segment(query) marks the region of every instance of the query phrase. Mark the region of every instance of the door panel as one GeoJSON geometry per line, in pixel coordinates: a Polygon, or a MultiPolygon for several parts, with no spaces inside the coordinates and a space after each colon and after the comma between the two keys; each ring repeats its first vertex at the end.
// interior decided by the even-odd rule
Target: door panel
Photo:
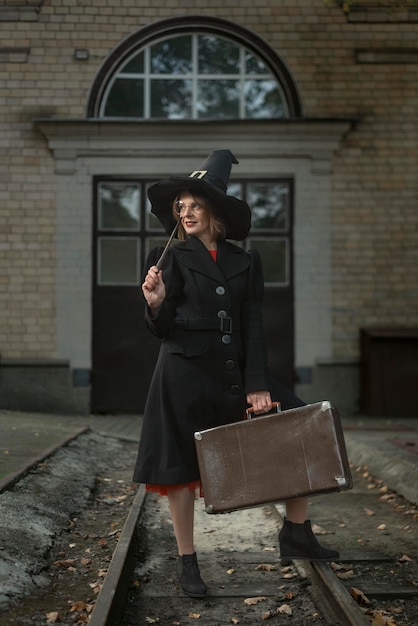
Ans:
{"type": "MultiPolygon", "coordinates": [[[[144,408],[148,389],[157,357],[160,343],[147,329],[144,322],[144,301],[141,290],[142,275],[146,257],[151,249],[165,244],[167,237],[157,219],[151,214],[146,192],[149,180],[105,178],[97,177],[94,181],[93,276],[93,324],[91,413],[141,413],[144,408]]],[[[293,390],[294,351],[292,253],[292,180],[235,181],[228,187],[228,193],[247,200],[253,211],[252,230],[247,240],[240,245],[258,250],[262,259],[265,276],[265,291],[263,312],[269,362],[272,373],[286,386],[293,390]]]]}

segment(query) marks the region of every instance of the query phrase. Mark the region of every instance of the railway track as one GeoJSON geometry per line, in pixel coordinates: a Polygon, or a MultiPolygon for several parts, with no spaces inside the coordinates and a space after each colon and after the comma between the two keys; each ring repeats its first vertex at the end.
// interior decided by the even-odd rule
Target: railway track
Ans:
{"type": "MultiPolygon", "coordinates": [[[[136,491],[119,536],[98,595],[90,599],[92,611],[80,621],[65,616],[58,620],[59,624],[87,623],[91,626],[130,626],[151,623],[167,626],[193,624],[216,626],[220,624],[258,624],[304,626],[308,624],[338,626],[418,626],[418,556],[417,552],[418,516],[416,508],[403,500],[362,469],[357,468],[354,491],[313,498],[311,503],[312,517],[319,520],[333,535],[329,543],[340,548],[341,558],[336,564],[315,563],[296,561],[290,566],[281,566],[275,540],[283,511],[279,507],[271,506],[231,515],[209,516],[197,505],[198,544],[202,543],[201,569],[210,591],[207,599],[194,601],[182,594],[175,580],[175,546],[165,498],[145,494],[143,486],[136,491]],[[285,613],[286,605],[293,614],[285,613]]],[[[11,477],[12,483],[2,488],[14,489],[31,468],[11,477]]],[[[44,625],[38,618],[29,621],[8,621],[3,623],[44,625]]],[[[40,599],[37,603],[38,616],[43,611],[40,599]]],[[[48,450],[48,455],[54,454],[55,450],[48,450]]]]}
{"type": "MultiPolygon", "coordinates": [[[[139,563],[144,546],[139,547],[137,529],[146,526],[147,521],[140,518],[147,515],[146,496],[141,487],[137,495],[116,550],[101,592],[97,600],[89,622],[90,626],[129,626],[142,623],[177,624],[190,623],[197,618],[199,624],[212,625],[231,623],[254,624],[258,623],[277,624],[288,623],[304,625],[308,623],[329,624],[333,626],[369,626],[378,614],[377,610],[366,613],[366,607],[363,602],[358,602],[350,591],[352,584],[347,575],[348,583],[341,580],[337,574],[350,572],[357,567],[372,568],[374,563],[385,564],[390,568],[395,566],[395,561],[378,552],[364,549],[348,552],[338,564],[315,563],[296,561],[293,565],[297,573],[289,575],[298,579],[298,586],[308,595],[315,609],[311,621],[289,621],[289,616],[281,621],[270,608],[248,616],[242,610],[235,619],[225,612],[225,620],[219,621],[220,605],[226,598],[229,604],[238,599],[242,601],[245,596],[269,599],[277,605],[280,585],[263,584],[252,588],[241,578],[236,590],[227,589],[224,594],[215,588],[211,593],[213,601],[205,602],[201,610],[201,601],[193,602],[183,596],[168,575],[169,589],[163,580],[167,575],[158,576],[155,572],[143,569],[144,563],[139,563]],[[143,573],[136,578],[137,592],[140,586],[146,587],[151,577],[151,591],[137,594],[135,610],[126,612],[126,603],[132,600],[132,583],[135,579],[135,566],[143,573]],[[171,602],[174,606],[170,614],[166,609],[171,602]],[[142,603],[147,605],[143,612],[138,606],[142,603]],[[184,622],[179,615],[188,616],[184,622]],[[154,589],[160,584],[160,592],[154,589]],[[162,612],[162,601],[166,608],[162,612]],[[177,612],[177,619],[172,617],[177,612]]],[[[253,555],[246,555],[244,551],[241,555],[233,554],[223,562],[231,570],[243,559],[251,563],[253,555]]],[[[399,590],[388,585],[385,592],[393,600],[403,597],[399,590]]],[[[409,601],[418,601],[418,590],[411,585],[407,597],[409,601]]],[[[370,585],[362,593],[362,598],[377,597],[370,585]]],[[[276,507],[268,507],[268,514],[279,520],[281,516],[276,507]]],[[[381,624],[400,624],[405,622],[385,621],[382,612],[381,624]]],[[[265,564],[266,557],[259,554],[257,558],[265,564]]],[[[285,566],[283,570],[288,572],[292,569],[285,566]]],[[[149,503],[147,507],[153,507],[155,503],[149,503]]],[[[289,598],[294,592],[286,592],[289,598]]],[[[274,555],[272,563],[278,558],[274,555]]],[[[380,593],[384,590],[381,584],[380,593]]],[[[277,568],[272,564],[272,570],[277,568]]]]}

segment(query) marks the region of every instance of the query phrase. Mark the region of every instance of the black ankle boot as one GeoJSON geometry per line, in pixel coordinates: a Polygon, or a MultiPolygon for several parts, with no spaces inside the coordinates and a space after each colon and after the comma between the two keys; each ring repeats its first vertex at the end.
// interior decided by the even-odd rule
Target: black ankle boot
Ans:
{"type": "Polygon", "coordinates": [[[279,533],[279,538],[280,554],[282,559],[298,559],[316,561],[329,561],[339,558],[339,553],[335,550],[326,548],[320,545],[312,531],[310,520],[307,520],[302,524],[293,523],[285,518],[283,526],[279,533]]]}
{"type": "Polygon", "coordinates": [[[200,575],[200,573],[196,553],[179,556],[177,563],[177,573],[183,592],[187,595],[194,598],[202,598],[206,596],[207,592],[207,588],[200,575]]]}

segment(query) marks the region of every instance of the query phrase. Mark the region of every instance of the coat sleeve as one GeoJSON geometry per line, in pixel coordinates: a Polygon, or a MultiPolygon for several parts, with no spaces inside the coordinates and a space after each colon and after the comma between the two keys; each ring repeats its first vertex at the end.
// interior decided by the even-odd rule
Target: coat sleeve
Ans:
{"type": "Polygon", "coordinates": [[[241,322],[245,356],[244,371],[244,385],[246,393],[270,389],[265,339],[262,312],[262,304],[264,288],[264,280],[261,262],[259,255],[255,250],[249,250],[250,266],[247,293],[241,316],[241,322]]]}
{"type": "MultiPolygon", "coordinates": [[[[179,292],[181,280],[178,272],[176,272],[174,255],[169,252],[162,269],[162,277],[166,287],[166,297],[160,308],[155,316],[153,316],[149,307],[145,303],[145,320],[148,327],[153,334],[160,338],[165,338],[173,327],[173,323],[176,307],[175,303],[176,295],[179,292]]],[[[147,259],[145,266],[144,278],[150,267],[155,265],[163,249],[164,248],[155,248],[150,253],[147,259]]]]}

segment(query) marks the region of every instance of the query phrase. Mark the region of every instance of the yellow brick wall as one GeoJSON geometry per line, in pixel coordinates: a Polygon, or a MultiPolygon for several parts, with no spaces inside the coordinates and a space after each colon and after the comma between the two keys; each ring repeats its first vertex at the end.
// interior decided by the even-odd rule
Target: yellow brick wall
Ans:
{"type": "MultiPolygon", "coordinates": [[[[333,274],[334,356],[355,356],[358,352],[358,327],[370,325],[418,325],[417,120],[418,99],[417,58],[398,64],[357,64],[355,49],[417,49],[418,22],[397,22],[395,16],[377,23],[350,22],[337,5],[319,0],[197,0],[121,0],[117,6],[109,0],[47,0],[41,8],[37,19],[5,19],[0,12],[0,46],[3,52],[0,62],[0,116],[2,132],[0,138],[0,228],[0,353],[5,357],[54,357],[55,345],[55,230],[54,165],[45,140],[33,128],[32,120],[39,117],[84,118],[89,90],[104,59],[124,39],[155,20],[197,14],[229,19],[256,33],[275,49],[284,60],[296,81],[306,117],[356,116],[359,121],[335,157],[332,181],[333,274]],[[6,48],[29,49],[27,62],[18,62],[6,48]],[[74,48],[89,48],[90,60],[78,63],[73,57],[74,48]]],[[[26,54],[20,50],[18,60],[26,54]]]]}

